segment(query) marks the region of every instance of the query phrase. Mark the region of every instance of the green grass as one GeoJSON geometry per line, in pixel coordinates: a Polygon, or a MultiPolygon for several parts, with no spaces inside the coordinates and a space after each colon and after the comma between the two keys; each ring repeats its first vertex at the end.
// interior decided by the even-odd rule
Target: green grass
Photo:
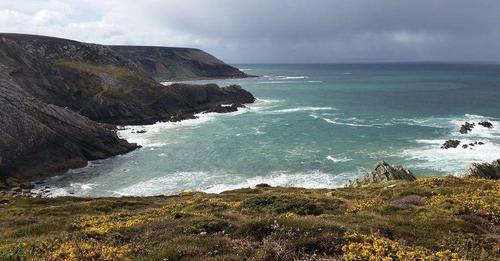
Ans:
{"type": "Polygon", "coordinates": [[[414,182],[393,182],[394,186],[376,184],[361,188],[342,188],[337,190],[264,187],[231,191],[220,194],[184,193],[175,196],[111,198],[2,198],[9,202],[0,205],[0,260],[230,260],[290,260],[327,259],[368,260],[366,255],[408,259],[413,256],[426,256],[433,260],[451,260],[457,257],[468,260],[499,260],[500,181],[445,177],[420,179],[414,182]]]}

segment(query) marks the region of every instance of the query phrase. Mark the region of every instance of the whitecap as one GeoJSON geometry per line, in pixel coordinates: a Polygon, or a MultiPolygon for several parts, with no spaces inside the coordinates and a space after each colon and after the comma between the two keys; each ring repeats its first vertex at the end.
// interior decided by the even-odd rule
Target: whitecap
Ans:
{"type": "Polygon", "coordinates": [[[319,171],[313,171],[306,173],[291,173],[284,171],[277,171],[268,176],[258,176],[249,178],[230,184],[215,184],[201,190],[204,192],[211,193],[220,193],[224,191],[254,187],[258,184],[264,183],[272,186],[291,187],[297,187],[314,189],[325,188],[336,188],[344,186],[353,175],[358,175],[350,172],[346,172],[338,174],[332,174],[319,171]]]}
{"type": "Polygon", "coordinates": [[[415,140],[415,143],[423,145],[414,148],[410,148],[403,151],[403,155],[409,159],[418,160],[413,166],[447,172],[457,175],[461,174],[468,164],[475,162],[487,162],[500,158],[500,123],[497,119],[480,115],[466,114],[462,116],[456,116],[445,118],[430,118],[429,120],[421,119],[416,121],[418,124],[449,129],[449,133],[439,139],[421,139],[415,140]],[[443,149],[440,148],[444,141],[449,139],[457,139],[461,142],[458,148],[443,149]],[[475,123],[475,127],[467,134],[459,134],[460,127],[465,121],[475,123]],[[494,128],[485,128],[477,123],[484,120],[488,120],[493,124],[494,128]],[[479,145],[469,146],[465,149],[461,147],[464,144],[470,144],[483,141],[484,145],[479,145]]]}
{"type": "Polygon", "coordinates": [[[278,79],[288,80],[301,79],[305,79],[309,77],[307,76],[277,76],[278,79]]]}
{"type": "Polygon", "coordinates": [[[381,126],[374,124],[365,124],[353,122],[345,122],[345,120],[339,121],[339,119],[337,118],[333,119],[327,118],[321,118],[325,121],[331,124],[339,125],[343,125],[355,127],[368,127],[381,128],[381,126]]]}
{"type": "Polygon", "coordinates": [[[176,172],[171,175],[159,177],[157,177],[142,181],[132,185],[112,191],[115,194],[121,196],[146,196],[177,193],[187,189],[188,187],[196,188],[198,184],[195,183],[200,180],[207,180],[211,177],[205,172],[176,172]]]}
{"type": "Polygon", "coordinates": [[[462,144],[466,144],[473,143],[478,140],[472,139],[461,139],[460,147],[447,149],[441,149],[440,146],[444,141],[444,139],[437,139],[433,140],[419,140],[417,141],[425,146],[407,149],[402,152],[402,155],[409,159],[418,161],[408,167],[414,167],[441,171],[458,175],[462,174],[465,169],[470,163],[477,162],[489,162],[498,159],[500,156],[500,144],[494,141],[482,141],[486,144],[482,145],[469,146],[466,150],[461,147],[462,144]]]}
{"type": "Polygon", "coordinates": [[[198,127],[203,124],[214,120],[220,117],[229,117],[239,115],[254,110],[259,110],[262,105],[260,104],[254,105],[248,105],[247,108],[239,108],[238,111],[220,114],[221,113],[203,113],[195,114],[196,119],[189,119],[178,122],[158,122],[151,125],[125,126],[120,130],[117,133],[119,137],[124,139],[131,143],[135,143],[142,146],[151,148],[164,146],[169,143],[163,139],[159,140],[158,134],[169,129],[191,127],[189,128],[198,127]],[[144,133],[140,133],[140,131],[147,131],[144,133]]]}
{"type": "Polygon", "coordinates": [[[277,114],[284,113],[302,112],[305,111],[309,112],[310,111],[316,111],[331,110],[335,110],[335,108],[331,107],[316,107],[306,106],[302,106],[300,107],[289,108],[271,111],[269,113],[277,114]]]}
{"type": "Polygon", "coordinates": [[[352,159],[345,157],[336,157],[332,155],[328,155],[327,157],[326,155],[326,159],[327,159],[335,163],[343,162],[347,162],[352,160],[352,159]]]}

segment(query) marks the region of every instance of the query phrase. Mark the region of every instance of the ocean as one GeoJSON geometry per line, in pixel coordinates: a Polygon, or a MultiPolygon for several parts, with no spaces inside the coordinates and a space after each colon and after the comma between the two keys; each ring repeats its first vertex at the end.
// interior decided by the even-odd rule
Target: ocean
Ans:
{"type": "Polygon", "coordinates": [[[148,126],[135,126],[119,132],[120,136],[144,146],[128,154],[92,162],[85,168],[72,170],[63,175],[50,178],[43,186],[51,187],[51,195],[100,196],[119,196],[168,195],[186,191],[201,191],[214,193],[266,183],[275,186],[291,186],[311,188],[332,188],[344,186],[350,180],[369,172],[375,163],[382,160],[409,168],[416,176],[460,175],[470,162],[485,162],[500,158],[500,65],[488,64],[454,64],[394,63],[390,64],[254,64],[235,65],[247,73],[261,76],[256,78],[200,81],[194,83],[214,82],[221,85],[238,84],[253,93],[257,99],[255,103],[237,112],[226,114],[200,114],[198,119],[174,123],[159,123],[148,126]],[[480,141],[485,144],[467,148],[441,149],[440,145],[447,139],[460,139],[462,144],[480,141]],[[476,126],[468,135],[457,132],[465,121],[475,122],[476,126]],[[491,130],[476,124],[484,119],[494,123],[491,130]],[[147,133],[135,133],[144,129],[147,133]]]}

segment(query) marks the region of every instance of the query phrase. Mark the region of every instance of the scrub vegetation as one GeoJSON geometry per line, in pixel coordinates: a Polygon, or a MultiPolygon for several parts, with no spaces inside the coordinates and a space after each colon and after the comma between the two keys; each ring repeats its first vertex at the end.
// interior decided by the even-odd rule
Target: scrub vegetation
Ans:
{"type": "Polygon", "coordinates": [[[499,260],[500,181],[474,178],[433,177],[407,181],[396,181],[357,188],[319,189],[285,188],[262,186],[252,189],[241,189],[218,194],[191,192],[172,196],[105,198],[16,198],[8,197],[0,198],[0,260],[313,260],[317,259],[342,260],[499,260]]]}

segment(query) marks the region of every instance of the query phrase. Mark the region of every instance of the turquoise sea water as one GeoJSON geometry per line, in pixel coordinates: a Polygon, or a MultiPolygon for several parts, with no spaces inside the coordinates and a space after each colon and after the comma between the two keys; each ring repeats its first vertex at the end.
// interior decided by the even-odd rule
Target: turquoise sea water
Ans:
{"type": "Polygon", "coordinates": [[[53,195],[106,196],[171,194],[189,190],[216,192],[264,183],[278,186],[325,187],[338,187],[370,170],[377,161],[385,160],[392,164],[400,164],[412,170],[417,176],[454,174],[459,175],[470,162],[492,160],[500,157],[500,65],[448,64],[374,64],[302,65],[247,65],[236,65],[250,74],[263,76],[256,78],[212,81],[223,85],[239,84],[259,98],[256,103],[236,113],[224,114],[202,114],[199,119],[175,123],[161,123],[149,126],[137,126],[119,133],[124,137],[145,147],[128,154],[92,163],[88,166],[48,180],[53,195]],[[454,137],[465,142],[483,141],[485,145],[464,149],[460,148],[445,150],[439,148],[444,141],[454,137]],[[477,125],[470,134],[462,135],[457,132],[463,121],[475,121],[488,120],[495,124],[492,130],[477,125]],[[131,133],[143,129],[148,131],[143,134],[131,133]]]}

